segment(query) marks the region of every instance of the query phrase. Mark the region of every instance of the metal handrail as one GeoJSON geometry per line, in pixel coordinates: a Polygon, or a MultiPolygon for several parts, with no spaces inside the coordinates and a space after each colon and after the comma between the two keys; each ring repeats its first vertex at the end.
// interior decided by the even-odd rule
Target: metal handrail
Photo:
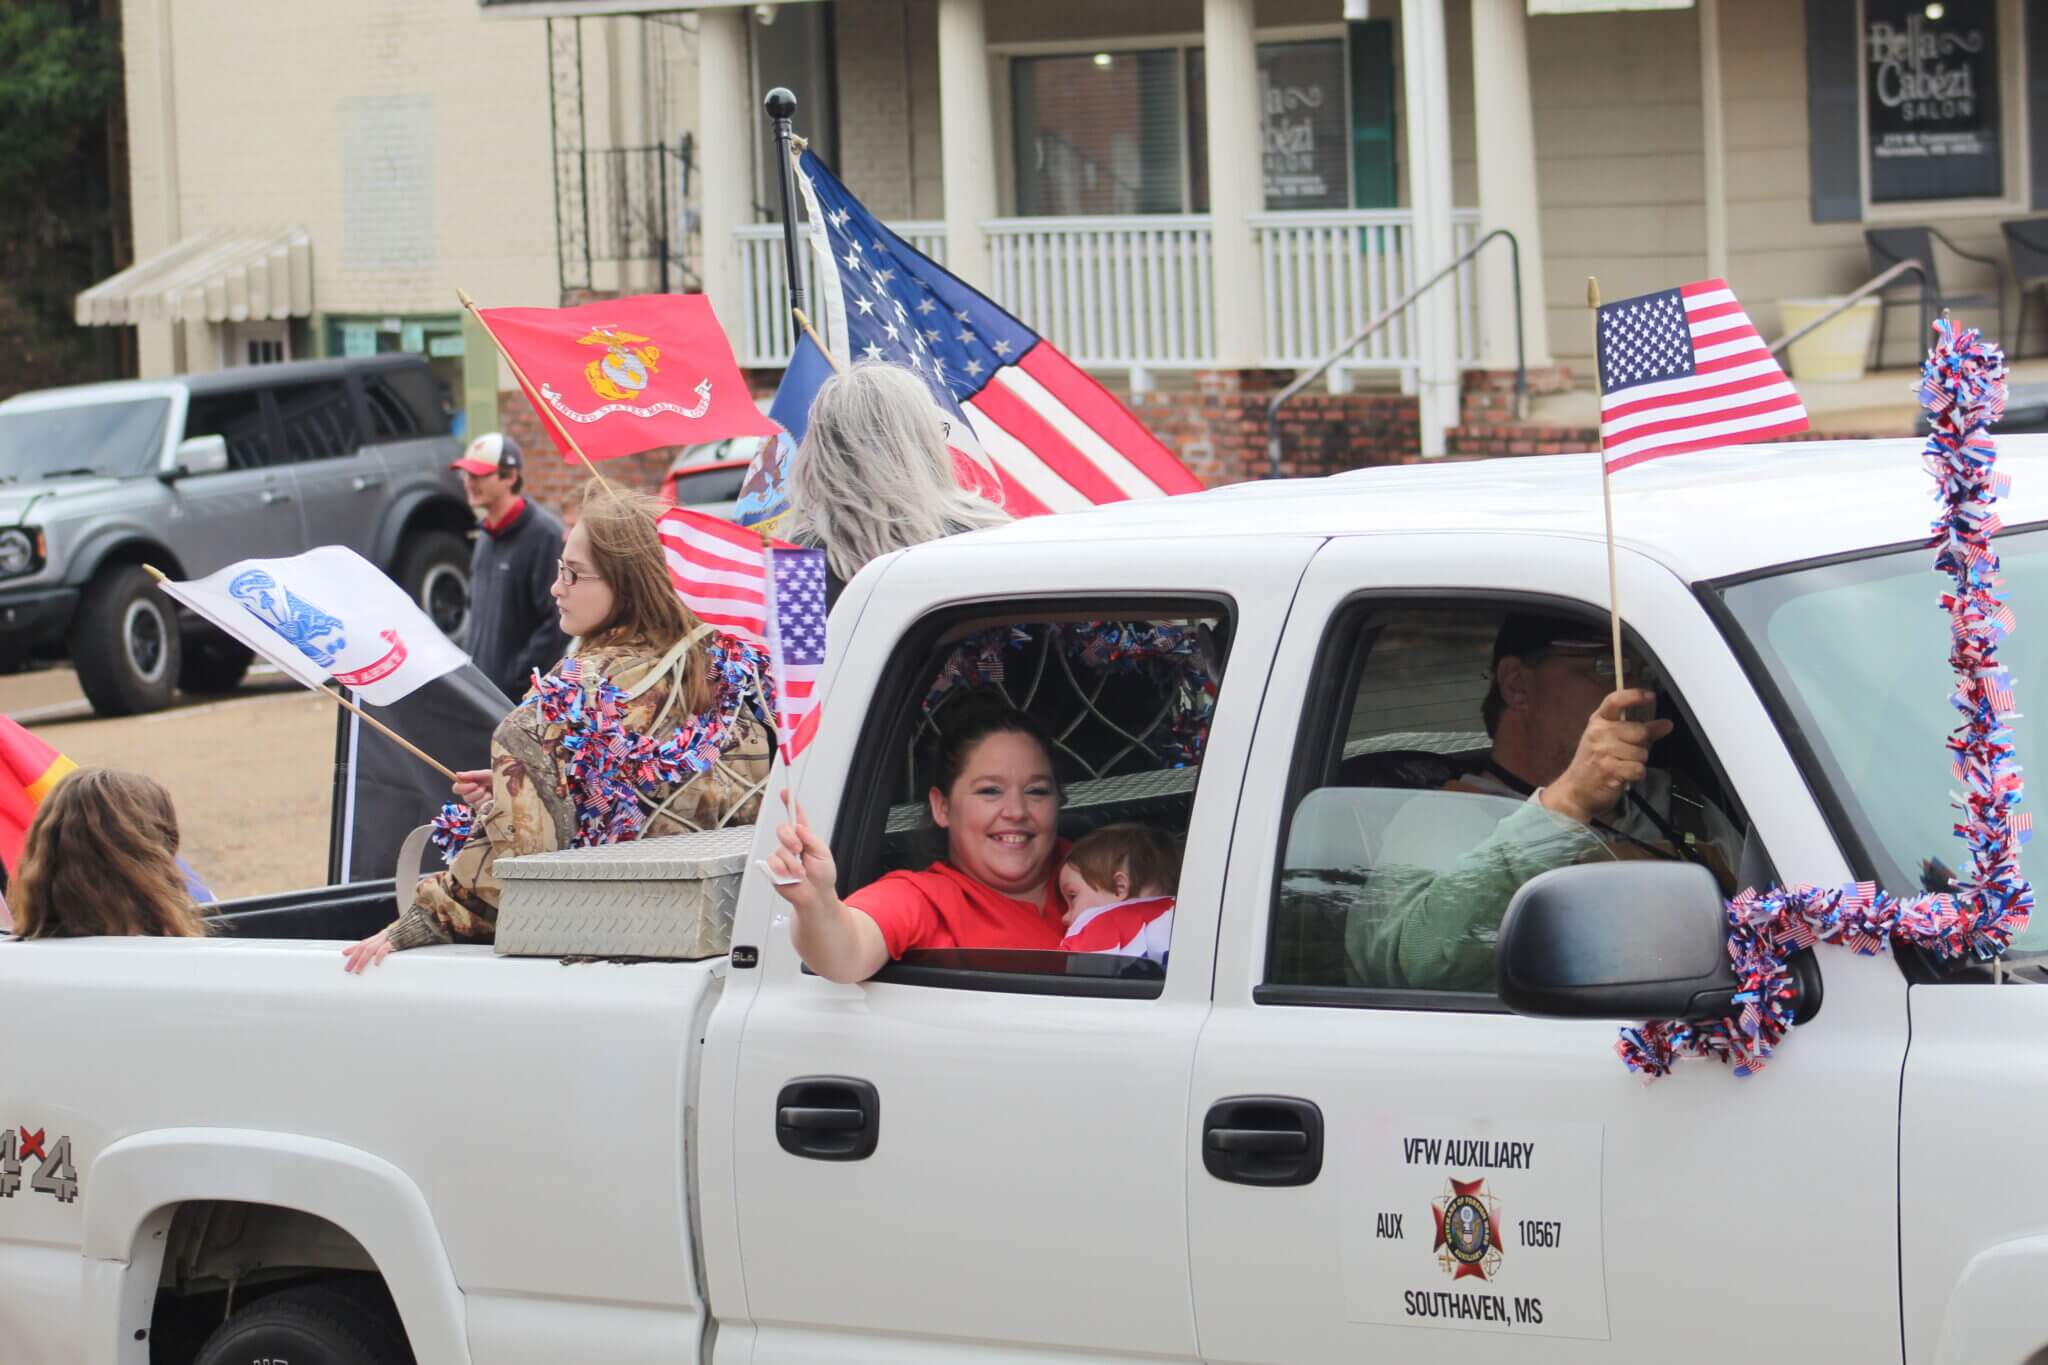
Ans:
{"type": "Polygon", "coordinates": [[[1519,243],[1511,230],[1503,227],[1489,231],[1453,260],[1372,319],[1361,331],[1283,388],[1267,404],[1267,441],[1269,456],[1269,477],[1279,477],[1282,455],[1278,424],[1279,409],[1315,380],[1328,372],[1337,362],[1412,306],[1421,296],[1469,262],[1495,238],[1506,238],[1510,248],[1515,309],[1516,367],[1516,415],[1526,414],[1527,388],[1519,243]]]}
{"type": "Polygon", "coordinates": [[[1927,269],[1917,259],[1909,258],[1896,263],[1843,298],[1819,317],[1794,330],[1770,345],[1769,353],[1776,356],[1787,347],[1832,320],[1863,299],[1885,288],[1902,276],[1909,273],[1919,275],[1924,300],[1930,288],[1927,269]]]}

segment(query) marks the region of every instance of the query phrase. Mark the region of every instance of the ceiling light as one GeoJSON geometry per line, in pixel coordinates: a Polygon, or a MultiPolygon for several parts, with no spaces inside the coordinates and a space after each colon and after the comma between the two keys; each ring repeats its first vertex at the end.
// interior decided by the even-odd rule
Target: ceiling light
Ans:
{"type": "Polygon", "coordinates": [[[1945,5],[1938,2],[1927,4],[1924,12],[1927,19],[1931,21],[1939,21],[1945,17],[1945,5]]]}
{"type": "Polygon", "coordinates": [[[1093,64],[1099,68],[1109,68],[1113,62],[1112,54],[1105,52],[1098,52],[1092,58],[1093,64]]]}

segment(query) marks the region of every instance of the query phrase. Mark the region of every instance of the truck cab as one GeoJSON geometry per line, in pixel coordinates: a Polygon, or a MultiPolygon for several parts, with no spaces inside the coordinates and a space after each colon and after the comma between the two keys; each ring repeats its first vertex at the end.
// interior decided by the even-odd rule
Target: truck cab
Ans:
{"type": "MultiPolygon", "coordinates": [[[[816,741],[779,774],[832,845],[842,891],[930,861],[931,736],[963,695],[995,687],[1053,732],[1064,836],[1135,820],[1185,841],[1167,956],[914,950],[855,985],[808,972],[791,946],[788,908],[760,869],[775,832],[759,825],[735,889],[729,953],[697,961],[552,961],[463,946],[403,952],[360,979],[339,971],[341,942],[387,922],[394,889],[374,882],[225,908],[214,940],[0,943],[0,991],[39,1041],[13,1050],[0,1100],[21,1182],[0,1198],[0,1359],[216,1365],[291,1343],[262,1312],[317,1316],[343,1292],[390,1338],[331,1358],[357,1362],[1200,1361],[1721,1362],[1767,1333],[1776,1351],[1824,1360],[2031,1361],[2048,1343],[2026,1288],[2048,1273],[2048,1195],[1984,1176],[1985,1154],[2022,1148],[2048,1109],[2025,1043],[2048,1021],[2048,935],[2029,930],[1997,966],[1817,948],[1798,1025],[1764,1072],[1744,1080],[1701,1062],[1648,1087],[1617,1060],[1615,1019],[1517,1014],[1494,980],[1434,971],[1427,951],[1386,951],[1390,887],[1458,878],[1527,801],[1459,781],[1486,765],[1493,643],[1509,614],[1539,610],[1607,629],[1608,583],[1596,456],[1367,471],[1038,519],[915,548],[869,565],[834,608],[816,741]]],[[[1675,725],[1651,764],[1733,834],[1726,860],[1595,860],[1561,868],[1545,954],[1652,993],[1739,887],[1868,880],[1908,892],[1948,875],[1946,628],[1924,540],[1925,475],[1910,441],[1750,447],[1652,464],[1615,483],[1621,627],[1675,725]],[[1662,931],[1614,936],[1614,886],[1651,886],[1641,913],[1662,931]]],[[[2048,443],[2006,441],[2015,489],[1998,543],[2021,627],[2007,647],[2023,710],[2047,669],[2025,621],[2048,589],[2048,443]]],[[[680,842],[560,854],[533,892],[603,913],[613,889],[690,858],[680,842]]]]}

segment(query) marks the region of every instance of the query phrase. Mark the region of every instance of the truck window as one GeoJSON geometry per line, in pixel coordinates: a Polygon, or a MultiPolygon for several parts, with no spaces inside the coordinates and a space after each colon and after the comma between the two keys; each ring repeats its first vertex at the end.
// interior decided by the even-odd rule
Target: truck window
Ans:
{"type": "Polygon", "coordinates": [[[1683,858],[1707,866],[1730,894],[1747,857],[1750,876],[1768,878],[1768,868],[1673,687],[1637,641],[1628,641],[1632,679],[1659,691],[1658,715],[1676,721],[1674,733],[1652,748],[1650,775],[1585,824],[1550,812],[1537,799],[1537,789],[1570,761],[1589,709],[1613,687],[1605,618],[1572,605],[1356,604],[1336,619],[1326,640],[1281,832],[1281,855],[1262,1001],[1494,1009],[1493,949],[1501,916],[1520,883],[1555,866],[1632,858],[1683,858]]]}
{"type": "Polygon", "coordinates": [[[420,434],[420,425],[413,411],[379,376],[370,375],[364,377],[364,388],[371,420],[373,441],[380,443],[410,439],[420,434]]]}
{"type": "MultiPolygon", "coordinates": [[[[927,869],[947,856],[945,833],[932,822],[926,795],[935,782],[939,739],[956,707],[1000,697],[1035,720],[1050,739],[1061,800],[1058,833],[1070,842],[1111,824],[1134,824],[1167,837],[1176,860],[1193,809],[1201,758],[1227,652],[1229,616],[1214,603],[1118,603],[1040,613],[949,612],[929,618],[907,637],[878,692],[896,704],[875,707],[867,722],[832,841],[846,895],[892,871],[927,869]]],[[[1155,939],[1153,957],[1138,948],[1085,952],[914,948],[876,978],[952,987],[1063,993],[1157,995],[1170,955],[1155,939]]]]}
{"type": "Polygon", "coordinates": [[[274,389],[287,460],[294,463],[339,458],[353,454],[360,443],[354,407],[346,382],[339,380],[278,386],[274,389]]]}
{"type": "Polygon", "coordinates": [[[270,423],[263,409],[261,388],[193,394],[189,404],[184,433],[186,438],[208,435],[222,435],[227,446],[231,468],[239,470],[265,467],[277,462],[270,423]]]}

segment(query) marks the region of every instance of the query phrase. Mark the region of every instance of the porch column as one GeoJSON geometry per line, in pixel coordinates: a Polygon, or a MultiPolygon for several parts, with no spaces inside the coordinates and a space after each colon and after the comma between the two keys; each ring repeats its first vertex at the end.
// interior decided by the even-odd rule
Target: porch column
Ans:
{"type": "MultiPolygon", "coordinates": [[[[1526,0],[1472,0],[1472,30],[1478,191],[1482,233],[1505,227],[1514,234],[1520,248],[1523,337],[1527,364],[1532,368],[1549,366],[1542,246],[1526,35],[1526,0]]],[[[1479,275],[1484,364],[1491,369],[1511,369],[1515,359],[1515,319],[1511,256],[1504,243],[1495,242],[1481,254],[1479,275]]]]}
{"type": "Polygon", "coordinates": [[[987,49],[984,0],[938,0],[937,35],[941,126],[942,182],[948,269],[985,293],[991,292],[993,276],[989,245],[982,224],[998,214],[998,196],[992,90],[987,49]]]}
{"type": "Polygon", "coordinates": [[[1719,9],[1719,0],[1698,0],[1698,20],[1700,29],[1703,154],[1704,227],[1707,276],[1725,279],[1728,273],[1728,230],[1724,101],[1719,9]]]}
{"type": "Polygon", "coordinates": [[[1258,367],[1264,355],[1260,264],[1250,216],[1263,209],[1264,165],[1264,117],[1255,39],[1253,0],[1203,0],[1209,205],[1213,220],[1212,249],[1213,310],[1216,342],[1215,366],[1221,370],[1258,367]]]}
{"type": "Polygon", "coordinates": [[[735,229],[751,220],[753,124],[766,118],[750,98],[745,25],[749,10],[729,7],[697,11],[699,63],[698,96],[699,211],[702,288],[727,329],[741,326],[743,285],[735,229]]]}
{"type": "MultiPolygon", "coordinates": [[[[1455,257],[1452,224],[1452,171],[1447,57],[1442,0],[1403,0],[1401,21],[1410,199],[1414,223],[1411,237],[1415,283],[1420,285],[1455,257]]],[[[1456,290],[1448,280],[1425,294],[1409,311],[1417,356],[1421,455],[1432,458],[1446,452],[1445,432],[1459,420],[1456,290]]]]}

